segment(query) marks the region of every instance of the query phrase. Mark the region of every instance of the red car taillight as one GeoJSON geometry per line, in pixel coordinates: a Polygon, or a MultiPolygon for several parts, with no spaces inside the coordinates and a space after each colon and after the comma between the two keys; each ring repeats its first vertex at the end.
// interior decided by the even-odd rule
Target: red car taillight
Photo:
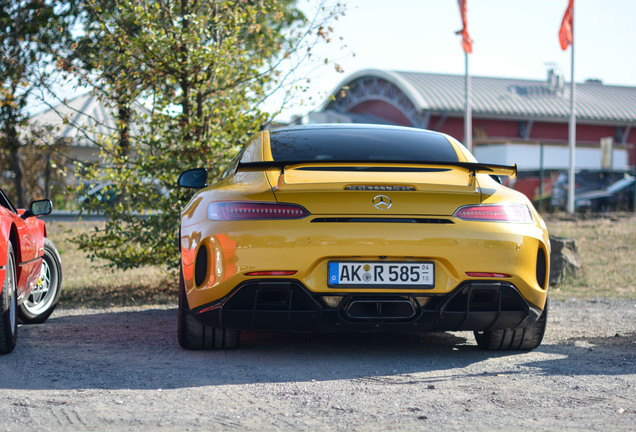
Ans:
{"type": "Polygon", "coordinates": [[[532,216],[528,207],[520,204],[495,204],[493,205],[470,205],[461,207],[455,211],[454,216],[462,220],[475,221],[504,222],[517,223],[532,223],[532,216]]]}
{"type": "Polygon", "coordinates": [[[222,201],[218,202],[213,202],[208,205],[208,219],[216,221],[241,220],[257,220],[280,219],[300,219],[310,215],[308,211],[299,205],[258,202],[243,202],[222,201]]]}

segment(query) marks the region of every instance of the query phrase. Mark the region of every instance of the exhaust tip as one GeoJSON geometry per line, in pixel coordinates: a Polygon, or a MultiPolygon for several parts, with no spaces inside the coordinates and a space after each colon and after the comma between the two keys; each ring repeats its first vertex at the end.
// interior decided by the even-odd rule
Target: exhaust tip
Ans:
{"type": "Polygon", "coordinates": [[[353,299],[345,308],[344,313],[347,318],[359,320],[407,320],[413,318],[417,313],[416,309],[411,301],[407,299],[389,299],[385,300],[369,299],[353,299]]]}

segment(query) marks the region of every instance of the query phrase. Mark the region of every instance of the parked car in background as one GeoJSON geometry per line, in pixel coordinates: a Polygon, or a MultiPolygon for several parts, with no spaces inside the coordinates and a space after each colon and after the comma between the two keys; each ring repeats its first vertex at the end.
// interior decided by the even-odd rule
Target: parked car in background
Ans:
{"type": "Polygon", "coordinates": [[[111,182],[98,182],[100,183],[92,184],[88,183],[83,185],[83,189],[80,193],[77,201],[79,204],[84,206],[93,203],[106,204],[113,207],[119,197],[119,193],[115,185],[111,182]]]}
{"type": "MultiPolygon", "coordinates": [[[[77,202],[82,208],[103,207],[104,205],[112,207],[117,203],[123,200],[124,196],[122,191],[117,185],[109,181],[104,182],[92,183],[83,184],[78,195],[77,202]]],[[[169,194],[168,189],[160,184],[158,180],[143,180],[141,186],[152,196],[168,198],[169,194]]]]}
{"type": "MultiPolygon", "coordinates": [[[[582,194],[582,193],[604,189],[624,177],[625,171],[595,170],[582,170],[575,173],[575,195],[582,194]]],[[[568,181],[569,177],[569,173],[560,173],[556,181],[552,186],[552,192],[551,204],[554,210],[566,210],[567,204],[569,185],[568,181]]]]}
{"type": "Polygon", "coordinates": [[[634,201],[634,176],[624,175],[624,177],[606,188],[598,190],[577,194],[575,198],[575,208],[577,212],[591,212],[600,213],[612,211],[629,211],[633,209],[634,201]]]}
{"type": "Polygon", "coordinates": [[[7,354],[16,347],[18,332],[18,322],[29,323],[41,323],[50,316],[58,302],[61,290],[62,272],[60,257],[54,245],[46,236],[46,229],[44,221],[36,217],[50,213],[52,208],[51,200],[40,200],[32,202],[28,210],[16,209],[7,196],[0,189],[0,279],[2,283],[0,290],[0,354],[7,354]]]}
{"type": "Polygon", "coordinates": [[[550,245],[546,225],[526,196],[500,184],[493,175],[516,176],[516,167],[479,163],[458,140],[440,133],[419,129],[389,126],[340,124],[299,126],[260,132],[245,146],[218,183],[208,186],[206,169],[193,169],[180,174],[179,186],[199,189],[182,211],[179,238],[181,256],[177,338],[184,349],[220,349],[238,346],[240,329],[308,331],[401,332],[473,330],[479,348],[490,350],[531,350],[541,343],[547,322],[550,245]]]}

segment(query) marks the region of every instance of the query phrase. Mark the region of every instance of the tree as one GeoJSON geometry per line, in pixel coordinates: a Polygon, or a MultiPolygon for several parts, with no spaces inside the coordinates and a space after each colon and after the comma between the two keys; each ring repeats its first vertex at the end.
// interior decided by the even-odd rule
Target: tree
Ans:
{"type": "MultiPolygon", "coordinates": [[[[257,106],[280,82],[278,65],[293,53],[307,48],[317,39],[327,39],[329,30],[324,21],[308,21],[291,0],[149,0],[140,2],[87,0],[85,40],[96,41],[96,45],[71,61],[69,68],[82,72],[83,79],[99,88],[100,93],[109,97],[114,109],[121,106],[121,96],[126,95],[125,103],[139,99],[151,108],[148,114],[140,115],[129,109],[128,120],[119,117],[118,131],[100,141],[102,163],[88,172],[90,180],[111,183],[119,198],[113,203],[89,202],[87,209],[104,211],[109,217],[104,227],[75,238],[79,246],[93,258],[105,258],[115,267],[130,268],[148,264],[174,265],[177,258],[176,238],[179,210],[185,197],[175,186],[177,176],[184,169],[197,166],[209,167],[213,176],[218,174],[250,135],[270,120],[257,106]],[[129,130],[131,123],[136,125],[136,132],[126,136],[127,147],[122,146],[122,130],[129,130]]],[[[339,14],[337,9],[326,13],[325,21],[339,14]]]]}
{"type": "MultiPolygon", "coordinates": [[[[25,196],[35,198],[48,198],[54,201],[54,208],[59,208],[65,204],[62,197],[67,195],[68,188],[67,183],[68,167],[68,144],[65,139],[56,138],[56,131],[54,127],[29,124],[21,128],[20,139],[20,159],[28,169],[27,173],[23,176],[22,186],[25,196]]],[[[11,172],[11,159],[8,155],[8,150],[1,148],[0,153],[0,172],[11,172]]]]}
{"type": "Polygon", "coordinates": [[[6,153],[10,162],[10,170],[13,175],[13,184],[17,205],[23,207],[26,203],[21,150],[22,144],[19,130],[25,126],[27,117],[26,105],[34,90],[48,78],[53,70],[53,65],[61,51],[65,48],[70,37],[69,26],[73,16],[70,3],[50,0],[0,0],[0,82],[0,146],[6,153]]]}

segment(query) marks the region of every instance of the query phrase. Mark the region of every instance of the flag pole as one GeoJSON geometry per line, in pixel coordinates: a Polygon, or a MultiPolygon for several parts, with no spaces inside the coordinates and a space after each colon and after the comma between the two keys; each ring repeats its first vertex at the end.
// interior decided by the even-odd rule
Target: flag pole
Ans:
{"type": "Polygon", "coordinates": [[[572,17],[572,40],[570,48],[571,48],[571,72],[570,95],[570,107],[569,130],[569,162],[568,185],[567,214],[574,214],[575,210],[575,162],[576,140],[576,88],[574,71],[575,67],[574,56],[575,47],[574,42],[574,2],[572,2],[572,7],[571,11],[572,17]]]}
{"type": "Polygon", "coordinates": [[[467,17],[466,0],[458,0],[458,4],[460,12],[463,28],[455,33],[457,34],[461,34],[462,38],[461,44],[465,54],[465,101],[464,124],[464,144],[471,153],[472,151],[472,118],[471,95],[471,82],[469,70],[469,54],[472,53],[472,41],[468,33],[467,26],[467,17]]]}
{"type": "Polygon", "coordinates": [[[464,118],[465,138],[464,142],[468,150],[472,153],[472,118],[471,95],[471,80],[469,70],[469,54],[465,51],[465,113],[464,118]]]}

